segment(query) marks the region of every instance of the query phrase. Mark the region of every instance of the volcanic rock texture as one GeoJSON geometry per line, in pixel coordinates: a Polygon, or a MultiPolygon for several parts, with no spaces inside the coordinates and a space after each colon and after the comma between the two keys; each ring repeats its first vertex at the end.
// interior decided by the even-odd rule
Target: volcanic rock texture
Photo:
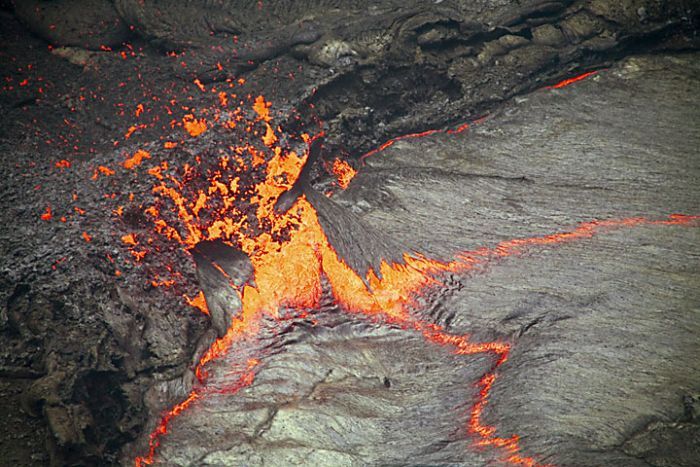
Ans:
{"type": "MultiPolygon", "coordinates": [[[[0,265],[0,465],[132,465],[138,456],[160,465],[429,465],[694,466],[700,464],[700,228],[695,217],[700,214],[700,68],[696,51],[698,6],[686,1],[439,2],[91,1],[89,10],[75,0],[1,2],[0,265]],[[240,309],[242,283],[256,284],[238,250],[226,253],[242,270],[222,273],[214,263],[222,245],[201,243],[191,251],[152,234],[146,209],[156,196],[146,168],[168,162],[172,168],[216,158],[239,138],[252,138],[241,125],[229,132],[213,125],[231,115],[204,111],[223,88],[246,108],[260,94],[273,103],[276,136],[301,155],[306,149],[297,134],[325,132],[324,151],[304,189],[333,250],[361,276],[382,259],[400,261],[404,252],[446,262],[471,259],[471,266],[432,274],[432,283],[405,300],[410,320],[348,313],[325,279],[317,307],[283,311],[207,366],[206,384],[196,381],[197,361],[240,309]],[[327,170],[336,157],[347,161],[358,172],[344,191],[327,170]],[[178,416],[167,419],[167,434],[150,435],[174,405],[190,400],[178,416]],[[199,313],[182,299],[205,293],[212,316],[199,313]],[[567,87],[548,88],[559,81],[593,69],[598,71],[567,87]],[[126,156],[142,155],[142,170],[125,167],[126,156]],[[457,352],[457,336],[480,346],[457,352]],[[130,246],[151,236],[147,254],[130,246]]],[[[238,182],[249,188],[265,175],[257,168],[238,182]]]]}

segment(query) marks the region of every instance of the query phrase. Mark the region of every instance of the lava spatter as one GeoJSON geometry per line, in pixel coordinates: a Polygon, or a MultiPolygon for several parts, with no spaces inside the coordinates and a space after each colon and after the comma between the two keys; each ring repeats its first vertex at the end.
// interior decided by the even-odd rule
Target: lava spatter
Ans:
{"type": "Polygon", "coordinates": [[[340,159],[335,159],[332,166],[332,171],[336,177],[338,185],[343,189],[347,188],[352,180],[355,176],[357,172],[349,163],[340,159]]]}

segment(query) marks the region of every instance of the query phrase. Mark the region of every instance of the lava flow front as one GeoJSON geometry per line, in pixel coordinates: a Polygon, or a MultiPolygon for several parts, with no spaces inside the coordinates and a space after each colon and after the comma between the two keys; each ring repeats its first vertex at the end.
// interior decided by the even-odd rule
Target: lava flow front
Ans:
{"type": "MultiPolygon", "coordinates": [[[[491,389],[497,380],[499,368],[508,358],[512,346],[509,341],[474,342],[466,335],[455,335],[421,317],[416,298],[429,287],[439,286],[442,272],[465,273],[496,259],[522,254],[528,248],[582,240],[609,230],[644,225],[698,225],[699,216],[672,215],[663,220],[640,218],[595,221],[582,224],[570,231],[537,237],[509,240],[492,247],[458,253],[452,262],[437,261],[406,251],[401,262],[382,261],[378,271],[368,267],[365,276],[349,267],[347,261],[336,252],[320,223],[317,209],[303,192],[286,214],[276,214],[274,207],[279,197],[293,186],[302,169],[306,155],[300,156],[277,145],[279,138],[272,124],[268,103],[259,97],[255,103],[256,121],[266,128],[260,135],[268,154],[248,145],[233,150],[239,157],[224,156],[218,162],[218,167],[210,172],[205,188],[195,188],[194,169],[188,166],[182,172],[182,180],[167,174],[157,166],[148,170],[157,180],[153,191],[158,201],[144,210],[152,219],[155,231],[187,248],[193,247],[202,241],[220,240],[241,249],[250,257],[254,270],[254,281],[240,288],[241,306],[224,336],[215,341],[202,357],[196,371],[200,383],[185,400],[175,406],[166,414],[151,435],[148,453],[135,459],[137,466],[154,463],[157,449],[173,418],[208,394],[206,364],[226,353],[235,342],[255,336],[264,318],[280,319],[279,309],[296,310],[300,318],[318,306],[326,283],[340,309],[419,333],[429,342],[442,346],[459,355],[488,354],[494,356],[491,368],[478,382],[478,397],[471,407],[465,431],[473,436],[477,445],[495,449],[504,463],[527,466],[542,465],[534,455],[524,453],[517,435],[503,436],[483,419],[483,412],[489,401],[491,389]],[[252,209],[243,209],[239,187],[240,177],[232,166],[264,167],[265,179],[248,190],[252,209]],[[177,213],[177,221],[167,215],[172,212],[177,213]],[[244,152],[252,158],[252,162],[243,159],[244,152]],[[257,225],[257,229],[251,228],[251,218],[257,225]]],[[[254,358],[242,363],[240,378],[225,391],[230,394],[252,383],[259,360],[254,358]]],[[[188,301],[206,312],[200,296],[188,301]]],[[[125,237],[124,242],[137,249],[134,237],[125,237]]]]}

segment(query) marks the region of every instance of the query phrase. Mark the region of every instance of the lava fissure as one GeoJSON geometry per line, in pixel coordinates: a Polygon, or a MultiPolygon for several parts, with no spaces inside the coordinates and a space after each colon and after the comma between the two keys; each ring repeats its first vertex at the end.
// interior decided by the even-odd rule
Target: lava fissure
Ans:
{"type": "MultiPolygon", "coordinates": [[[[454,135],[460,134],[466,131],[472,126],[479,124],[488,118],[490,114],[485,115],[449,128],[440,128],[430,129],[418,132],[401,135],[386,141],[377,147],[363,154],[359,158],[360,165],[366,164],[366,159],[379,153],[401,141],[421,138],[439,134],[454,135]]],[[[336,159],[333,164],[332,170],[341,189],[346,189],[356,174],[358,172],[348,164],[336,159]]],[[[542,88],[547,90],[560,89],[569,86],[599,73],[600,70],[592,70],[563,80],[555,84],[542,88]]]]}

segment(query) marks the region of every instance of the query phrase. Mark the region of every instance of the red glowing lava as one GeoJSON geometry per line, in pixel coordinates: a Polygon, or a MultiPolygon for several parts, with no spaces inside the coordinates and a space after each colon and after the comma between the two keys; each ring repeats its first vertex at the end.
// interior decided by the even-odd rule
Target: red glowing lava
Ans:
{"type": "Polygon", "coordinates": [[[146,151],[140,149],[135,152],[133,156],[125,160],[122,164],[124,168],[128,169],[132,169],[140,165],[146,159],[150,159],[150,153],[146,151]]]}
{"type": "Polygon", "coordinates": [[[570,85],[577,82],[585,79],[597,73],[597,71],[589,71],[591,72],[586,72],[577,76],[563,80],[551,86],[548,86],[547,89],[559,89],[570,85]]]}

